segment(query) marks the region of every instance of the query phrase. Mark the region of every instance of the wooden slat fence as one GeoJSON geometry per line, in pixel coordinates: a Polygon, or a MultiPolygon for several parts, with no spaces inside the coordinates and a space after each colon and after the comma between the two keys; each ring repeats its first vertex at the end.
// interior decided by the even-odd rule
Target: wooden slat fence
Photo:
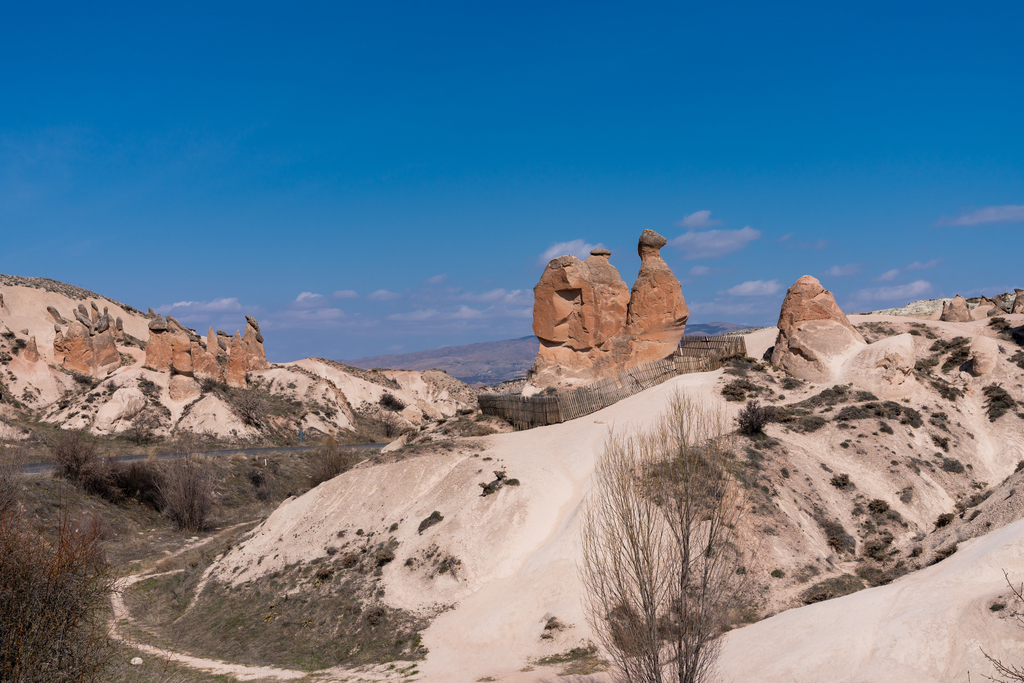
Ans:
{"type": "Polygon", "coordinates": [[[483,413],[504,418],[520,430],[562,422],[590,414],[646,389],[656,386],[677,375],[715,370],[721,367],[723,358],[733,355],[746,355],[745,339],[740,336],[684,336],[677,351],[667,359],[655,361],[624,370],[616,376],[599,380],[587,385],[550,395],[535,395],[528,397],[515,393],[491,393],[479,395],[478,400],[483,413]]]}

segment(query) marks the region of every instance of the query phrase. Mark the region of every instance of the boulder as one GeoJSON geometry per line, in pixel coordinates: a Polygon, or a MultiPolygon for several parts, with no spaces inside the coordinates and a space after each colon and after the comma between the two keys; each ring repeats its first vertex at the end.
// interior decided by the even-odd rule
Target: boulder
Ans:
{"type": "Polygon", "coordinates": [[[1010,312],[1014,314],[1024,314],[1024,290],[1019,289],[1015,289],[1015,298],[1010,312]]]}
{"type": "Polygon", "coordinates": [[[77,313],[76,317],[79,315],[87,319],[90,317],[88,308],[83,304],[80,303],[77,307],[77,313]]]}
{"type": "Polygon", "coordinates": [[[996,367],[999,355],[999,347],[997,342],[993,339],[988,337],[980,336],[973,339],[970,348],[970,365],[969,367],[971,374],[977,377],[988,374],[996,367]]]}
{"type": "Polygon", "coordinates": [[[947,322],[970,322],[972,317],[966,301],[962,296],[957,295],[949,302],[944,302],[942,311],[939,320],[947,322]]]}
{"type": "Polygon", "coordinates": [[[883,399],[900,399],[910,396],[915,386],[913,375],[915,361],[914,338],[909,334],[902,334],[891,337],[884,338],[864,347],[846,363],[843,372],[844,381],[852,382],[856,387],[872,392],[883,399]]]}
{"type": "Polygon", "coordinates": [[[136,387],[122,387],[117,389],[107,402],[98,409],[93,425],[96,430],[101,432],[118,431],[118,427],[123,428],[127,426],[128,421],[135,417],[147,405],[147,400],[144,394],[136,387]]]}
{"type": "Polygon", "coordinates": [[[679,282],[660,254],[660,250],[668,241],[653,230],[645,229],[638,242],[638,253],[641,259],[641,267],[630,294],[627,317],[627,331],[631,339],[630,363],[635,365],[667,357],[676,349],[685,329],[689,313],[679,282]]]}
{"type": "Polygon", "coordinates": [[[37,362],[41,357],[38,350],[35,336],[31,336],[26,346],[22,351],[20,355],[26,362],[33,363],[37,362]]]}
{"type": "Polygon", "coordinates": [[[171,400],[177,402],[182,402],[199,396],[201,392],[199,384],[191,377],[183,375],[175,375],[170,378],[168,385],[168,393],[171,400]]]}
{"type": "Polygon", "coordinates": [[[192,351],[192,342],[187,333],[183,331],[179,330],[170,334],[172,360],[171,364],[172,374],[188,375],[189,377],[193,374],[192,351]]]}
{"type": "Polygon", "coordinates": [[[157,314],[153,320],[148,324],[149,331],[167,331],[169,326],[161,314],[157,314]]]}
{"type": "Polygon", "coordinates": [[[845,361],[866,344],[863,337],[853,328],[829,291],[823,288],[816,278],[805,274],[789,288],[781,309],[778,324],[779,329],[771,360],[773,365],[800,379],[816,382],[830,381],[845,361]]]}

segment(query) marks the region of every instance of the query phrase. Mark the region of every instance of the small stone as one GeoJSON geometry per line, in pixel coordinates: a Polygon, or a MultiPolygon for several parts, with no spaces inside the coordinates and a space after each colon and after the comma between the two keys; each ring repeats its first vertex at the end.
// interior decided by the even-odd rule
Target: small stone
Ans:
{"type": "Polygon", "coordinates": [[[143,659],[139,657],[135,657],[130,660],[130,664],[134,666],[138,666],[143,664],[143,659]]]}

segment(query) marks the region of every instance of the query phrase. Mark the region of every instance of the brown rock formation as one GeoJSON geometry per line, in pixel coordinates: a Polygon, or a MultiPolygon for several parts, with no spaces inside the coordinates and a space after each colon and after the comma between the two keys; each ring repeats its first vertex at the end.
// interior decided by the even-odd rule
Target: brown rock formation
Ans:
{"type": "Polygon", "coordinates": [[[192,376],[199,380],[210,379],[220,382],[224,382],[224,377],[222,369],[215,355],[210,353],[208,349],[204,349],[199,342],[191,342],[191,348],[192,376]]]}
{"type": "Polygon", "coordinates": [[[26,346],[20,354],[24,360],[30,363],[34,363],[41,359],[38,349],[35,336],[31,336],[26,346]]]}
{"type": "Polygon", "coordinates": [[[124,339],[123,320],[119,317],[115,318],[114,333],[115,339],[119,341],[123,341],[124,339]]]}
{"type": "Polygon", "coordinates": [[[150,332],[145,351],[146,353],[144,367],[160,372],[169,372],[171,367],[173,354],[171,340],[173,334],[169,332],[168,325],[161,315],[157,315],[148,325],[150,332]]]}
{"type": "Polygon", "coordinates": [[[781,309],[778,324],[779,330],[772,356],[772,364],[796,377],[810,381],[825,381],[836,373],[833,361],[842,357],[856,345],[864,345],[864,339],[852,326],[830,292],[824,289],[816,278],[806,275],[799,279],[789,288],[781,309]]]}
{"type": "Polygon", "coordinates": [[[265,352],[262,342],[263,338],[259,330],[258,324],[251,316],[246,316],[247,324],[244,337],[237,332],[232,340],[225,372],[225,379],[230,386],[239,387],[246,387],[246,372],[263,370],[271,367],[266,360],[265,352]]]}
{"type": "Polygon", "coordinates": [[[172,333],[170,338],[172,359],[171,364],[172,370],[172,374],[178,374],[191,376],[193,372],[192,347],[192,341],[184,331],[177,330],[172,333]]]}
{"type": "Polygon", "coordinates": [[[62,325],[68,324],[67,322],[60,314],[55,307],[51,306],[47,306],[47,311],[55,323],[62,325]]]}
{"type": "Polygon", "coordinates": [[[642,261],[639,273],[631,291],[627,317],[627,331],[631,338],[631,362],[637,364],[667,357],[675,349],[684,333],[689,313],[679,282],[660,255],[660,249],[668,242],[664,237],[649,229],[643,231],[638,244],[638,252],[642,261]]]}
{"type": "Polygon", "coordinates": [[[631,293],[615,267],[610,264],[608,250],[595,248],[584,262],[572,256],[562,256],[550,261],[534,290],[535,297],[533,330],[541,343],[538,355],[530,374],[530,383],[535,387],[552,386],[596,379],[616,374],[623,369],[671,355],[684,331],[688,312],[678,281],[658,252],[667,241],[653,231],[645,230],[638,242],[642,263],[639,275],[631,293]]]}
{"type": "Polygon", "coordinates": [[[90,316],[92,321],[94,325],[99,321],[100,315],[99,308],[95,302],[90,302],[90,316]]]}
{"type": "Polygon", "coordinates": [[[67,333],[61,338],[59,348],[57,339],[55,339],[55,355],[60,354],[63,358],[63,366],[67,369],[85,374],[90,374],[93,366],[93,353],[89,328],[80,321],[70,323],[67,333]]]}
{"type": "Polygon", "coordinates": [[[117,349],[116,344],[112,330],[108,329],[91,337],[91,341],[93,352],[93,374],[96,375],[100,372],[109,371],[116,368],[120,365],[120,354],[117,349]]]}
{"type": "Polygon", "coordinates": [[[940,320],[947,322],[970,322],[972,317],[966,301],[961,295],[956,295],[951,302],[944,302],[940,320]]]}
{"type": "Polygon", "coordinates": [[[1014,314],[1024,314],[1024,290],[1018,289],[1015,288],[1015,298],[1010,312],[1014,314]]]}

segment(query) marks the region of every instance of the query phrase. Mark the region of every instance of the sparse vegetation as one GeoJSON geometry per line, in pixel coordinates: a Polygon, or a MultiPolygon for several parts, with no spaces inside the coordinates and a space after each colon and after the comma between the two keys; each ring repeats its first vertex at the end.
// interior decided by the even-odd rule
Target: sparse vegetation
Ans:
{"type": "Polygon", "coordinates": [[[857,592],[865,587],[863,581],[859,578],[850,574],[844,574],[837,577],[831,577],[815,584],[803,592],[800,597],[801,601],[805,604],[812,604],[857,592]]]}
{"type": "Polygon", "coordinates": [[[752,436],[763,433],[764,427],[773,420],[774,414],[774,408],[770,406],[762,406],[757,400],[753,399],[747,402],[743,409],[741,409],[736,419],[740,433],[748,436],[752,436]]]}
{"type": "Polygon", "coordinates": [[[1016,407],[1017,403],[1009,393],[998,384],[992,384],[984,387],[983,392],[986,398],[985,406],[990,422],[994,422],[999,418],[1016,407]]]}
{"type": "Polygon", "coordinates": [[[378,402],[379,405],[387,410],[398,412],[403,410],[406,406],[406,404],[390,392],[385,391],[381,396],[378,402]]]}
{"type": "Polygon", "coordinates": [[[204,458],[196,454],[191,454],[186,457],[171,461],[159,486],[160,495],[164,502],[164,512],[174,523],[177,529],[192,532],[196,532],[204,530],[212,509],[214,500],[214,483],[213,478],[204,458]]]}
{"type": "Polygon", "coordinates": [[[421,534],[427,529],[441,522],[445,518],[440,512],[435,510],[426,518],[420,522],[418,529],[418,533],[421,534]]]}

